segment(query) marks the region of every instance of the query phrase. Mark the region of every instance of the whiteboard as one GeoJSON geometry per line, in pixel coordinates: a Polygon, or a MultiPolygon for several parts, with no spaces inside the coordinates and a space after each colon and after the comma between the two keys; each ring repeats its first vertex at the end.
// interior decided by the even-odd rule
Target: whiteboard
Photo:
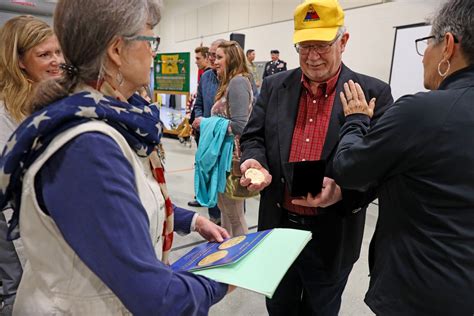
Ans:
{"type": "Polygon", "coordinates": [[[396,100],[403,95],[416,93],[420,91],[426,91],[423,85],[423,72],[422,57],[417,54],[415,44],[415,40],[419,38],[425,37],[430,35],[431,25],[427,25],[423,23],[397,27],[396,29],[392,59],[392,63],[389,82],[391,87],[394,100],[396,100]]]}

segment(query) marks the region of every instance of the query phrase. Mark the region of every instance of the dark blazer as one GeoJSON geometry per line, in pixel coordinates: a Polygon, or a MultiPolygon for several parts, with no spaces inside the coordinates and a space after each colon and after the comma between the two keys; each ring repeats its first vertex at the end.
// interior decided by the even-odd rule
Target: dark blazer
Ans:
{"type": "Polygon", "coordinates": [[[277,60],[275,61],[270,61],[265,64],[264,70],[263,74],[262,79],[264,79],[268,76],[273,75],[280,72],[287,71],[287,63],[281,60],[277,60]]]}
{"type": "MultiPolygon", "coordinates": [[[[258,160],[272,175],[272,183],[261,192],[258,228],[264,230],[281,226],[283,212],[281,207],[283,200],[285,183],[287,182],[283,173],[283,163],[288,162],[293,132],[297,117],[299,100],[302,87],[302,73],[301,68],[292,70],[273,75],[264,80],[260,94],[241,139],[242,157],[242,162],[251,158],[258,160]]],[[[321,229],[318,233],[321,242],[319,251],[330,276],[336,276],[339,270],[353,264],[359,257],[364,227],[366,206],[372,198],[355,191],[343,190],[343,200],[325,209],[325,215],[320,215],[321,229]]],[[[343,64],[336,88],[336,94],[327,134],[321,158],[328,160],[327,176],[333,178],[332,161],[339,139],[339,129],[344,123],[345,119],[339,96],[339,92],[343,90],[343,84],[350,79],[361,84],[368,99],[377,97],[377,105],[373,123],[377,120],[386,108],[393,103],[390,87],[385,83],[377,79],[353,72],[343,64]]]]}
{"type": "Polygon", "coordinates": [[[474,100],[474,65],[452,74],[444,80],[438,90],[405,96],[396,101],[372,129],[368,129],[368,118],[363,115],[350,116],[341,131],[342,138],[334,160],[335,177],[345,186],[354,188],[378,184],[379,214],[376,232],[372,241],[371,282],[365,301],[377,315],[474,315],[474,100]]]}

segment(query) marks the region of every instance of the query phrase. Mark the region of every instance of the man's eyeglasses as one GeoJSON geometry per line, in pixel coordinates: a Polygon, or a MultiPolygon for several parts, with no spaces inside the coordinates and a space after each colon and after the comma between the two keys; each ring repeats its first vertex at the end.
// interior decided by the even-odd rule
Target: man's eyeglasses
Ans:
{"type": "Polygon", "coordinates": [[[336,43],[340,36],[337,36],[332,42],[325,44],[321,44],[307,45],[298,43],[295,46],[297,52],[302,55],[308,55],[312,50],[318,53],[319,54],[324,54],[329,52],[332,46],[336,43]]]}
{"type": "MultiPolygon", "coordinates": [[[[421,56],[424,56],[425,51],[429,44],[430,40],[436,38],[436,36],[432,35],[430,36],[429,36],[421,38],[415,40],[415,45],[417,54],[421,56]]],[[[459,43],[459,41],[456,36],[453,35],[454,43],[459,43]]]]}
{"type": "Polygon", "coordinates": [[[157,37],[149,36],[138,35],[131,38],[128,40],[137,41],[148,41],[148,42],[153,53],[157,53],[160,42],[160,38],[158,35],[157,37]]]}

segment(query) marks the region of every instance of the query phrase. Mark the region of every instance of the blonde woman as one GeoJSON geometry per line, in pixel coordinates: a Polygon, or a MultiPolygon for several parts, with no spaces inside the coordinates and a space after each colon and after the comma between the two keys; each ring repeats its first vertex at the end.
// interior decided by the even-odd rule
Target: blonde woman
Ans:
{"type": "MultiPolygon", "coordinates": [[[[250,79],[251,77],[247,65],[244,53],[242,49],[236,41],[225,41],[219,45],[216,51],[216,56],[215,67],[220,80],[220,84],[215,98],[216,102],[211,110],[212,114],[224,117],[230,120],[229,127],[229,132],[235,136],[236,142],[236,149],[233,154],[239,156],[239,139],[246,124],[250,114],[253,97],[253,93],[250,79]]],[[[218,205],[222,215],[222,226],[233,236],[243,235],[247,233],[248,229],[244,214],[244,200],[231,199],[223,193],[218,193],[218,205]]]]}
{"type": "MultiPolygon", "coordinates": [[[[57,40],[51,28],[44,22],[31,16],[18,16],[7,21],[0,30],[0,80],[0,154],[7,143],[10,136],[17,126],[28,114],[28,102],[35,84],[44,80],[58,78],[61,74],[59,64],[63,61],[61,51],[57,40]]],[[[0,311],[1,315],[10,315],[17,288],[21,278],[22,270],[18,256],[12,242],[6,240],[6,232],[7,228],[5,216],[3,211],[0,215],[0,277],[3,285],[0,289],[2,303],[0,311]]],[[[21,253],[21,245],[16,242],[17,250],[21,253]]]]}

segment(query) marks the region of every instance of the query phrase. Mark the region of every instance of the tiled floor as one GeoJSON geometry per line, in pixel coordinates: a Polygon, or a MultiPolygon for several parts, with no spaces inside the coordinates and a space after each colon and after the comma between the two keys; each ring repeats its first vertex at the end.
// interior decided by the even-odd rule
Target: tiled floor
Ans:
{"type": "MultiPolygon", "coordinates": [[[[167,182],[171,197],[174,203],[183,207],[187,207],[187,202],[193,199],[194,191],[194,171],[193,166],[196,147],[194,141],[191,148],[182,144],[178,140],[166,138],[163,141],[166,153],[167,182]]],[[[343,300],[340,315],[349,316],[357,316],[374,315],[364,303],[363,299],[368,286],[368,276],[367,253],[369,242],[374,230],[378,207],[373,203],[369,208],[367,216],[366,226],[361,257],[354,267],[343,295],[343,300]]],[[[264,296],[244,289],[237,289],[211,308],[210,316],[228,315],[266,315],[264,296]]],[[[191,249],[191,247],[203,239],[197,234],[193,233],[184,237],[176,236],[171,256],[172,261],[178,258],[191,249]]],[[[247,200],[246,217],[249,227],[256,226],[257,222],[259,200],[255,198],[247,200]]],[[[198,212],[207,216],[207,208],[192,208],[198,212]]],[[[251,232],[256,231],[254,227],[251,232]]]]}

